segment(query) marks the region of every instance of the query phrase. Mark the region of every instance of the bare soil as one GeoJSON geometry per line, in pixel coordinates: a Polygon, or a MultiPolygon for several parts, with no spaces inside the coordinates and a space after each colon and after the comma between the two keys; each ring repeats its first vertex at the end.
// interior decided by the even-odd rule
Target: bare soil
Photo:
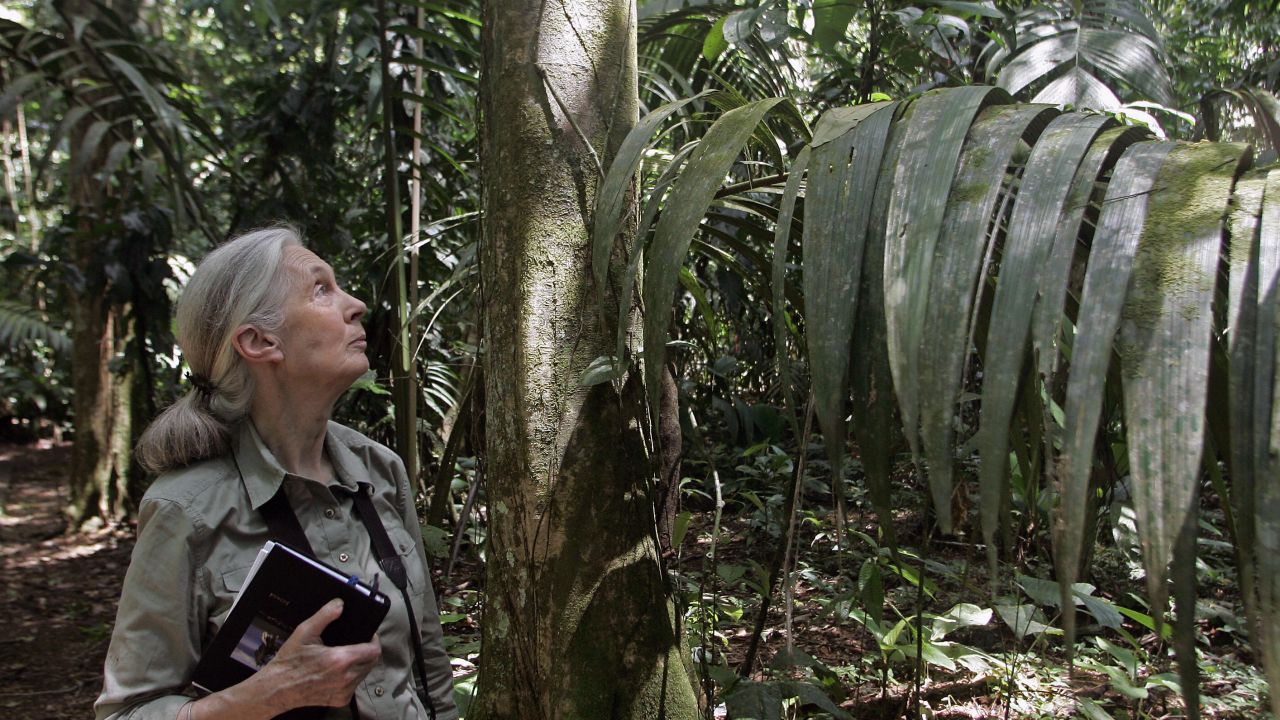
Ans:
{"type": "Polygon", "coordinates": [[[5,622],[0,631],[0,717],[16,720],[36,720],[92,717],[92,704],[101,689],[102,670],[120,588],[133,543],[130,527],[68,534],[62,514],[70,449],[67,445],[37,444],[24,446],[0,445],[0,617],[5,622]]]}

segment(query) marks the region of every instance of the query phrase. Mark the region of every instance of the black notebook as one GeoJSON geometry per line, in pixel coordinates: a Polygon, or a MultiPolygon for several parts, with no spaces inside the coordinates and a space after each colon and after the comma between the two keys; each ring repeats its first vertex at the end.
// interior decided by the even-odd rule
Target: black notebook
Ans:
{"type": "Polygon", "coordinates": [[[202,656],[193,673],[192,684],[202,692],[215,692],[243,681],[271,660],[294,629],[332,599],[340,598],[345,602],[342,614],[321,633],[325,645],[335,646],[368,642],[389,610],[389,598],[376,589],[323,563],[305,556],[282,544],[269,541],[261,549],[226,620],[202,656]]]}

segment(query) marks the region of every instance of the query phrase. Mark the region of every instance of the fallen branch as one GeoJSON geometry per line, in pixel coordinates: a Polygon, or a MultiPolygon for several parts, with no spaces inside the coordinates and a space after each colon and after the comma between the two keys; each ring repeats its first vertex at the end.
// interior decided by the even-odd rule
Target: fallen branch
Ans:
{"type": "MultiPolygon", "coordinates": [[[[876,718],[902,718],[904,712],[914,698],[914,687],[906,687],[901,694],[879,694],[865,700],[852,700],[841,704],[841,708],[854,717],[869,720],[876,718]]],[[[938,683],[922,688],[921,699],[935,700],[945,698],[956,700],[968,700],[985,694],[989,690],[990,680],[987,676],[979,676],[971,679],[944,683],[938,683]]]]}

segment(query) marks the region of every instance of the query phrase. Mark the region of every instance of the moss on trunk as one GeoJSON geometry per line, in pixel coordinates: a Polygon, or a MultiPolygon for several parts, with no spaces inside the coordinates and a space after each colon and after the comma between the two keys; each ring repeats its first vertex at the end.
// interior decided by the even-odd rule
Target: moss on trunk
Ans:
{"type": "Polygon", "coordinates": [[[590,269],[591,214],[601,170],[636,120],[635,8],[626,1],[543,3],[521,0],[490,0],[485,3],[481,92],[485,225],[481,260],[485,313],[486,479],[491,511],[481,672],[469,718],[695,718],[699,713],[656,549],[653,480],[656,466],[647,452],[643,391],[637,380],[582,388],[579,380],[592,359],[613,353],[614,329],[605,325],[600,305],[617,307],[607,288],[593,288],[590,269]]]}

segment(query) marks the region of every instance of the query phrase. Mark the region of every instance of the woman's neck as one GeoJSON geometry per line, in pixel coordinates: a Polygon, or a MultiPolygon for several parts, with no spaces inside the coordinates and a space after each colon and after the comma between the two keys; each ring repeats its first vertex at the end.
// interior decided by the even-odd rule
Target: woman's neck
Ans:
{"type": "Polygon", "coordinates": [[[333,478],[333,469],[324,451],[324,445],[329,417],[329,412],[303,406],[289,406],[281,403],[255,399],[250,417],[258,434],[279,463],[289,473],[324,483],[330,482],[333,478]]]}

